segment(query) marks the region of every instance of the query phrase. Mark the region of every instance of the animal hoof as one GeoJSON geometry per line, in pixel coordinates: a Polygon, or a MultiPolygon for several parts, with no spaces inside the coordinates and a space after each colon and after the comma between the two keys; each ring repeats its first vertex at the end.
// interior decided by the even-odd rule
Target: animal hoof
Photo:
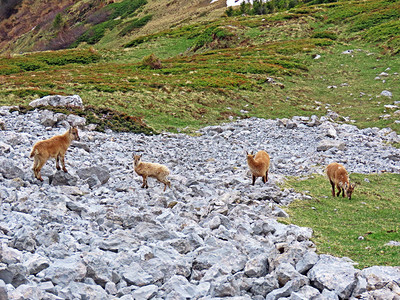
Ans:
{"type": "Polygon", "coordinates": [[[66,173],[68,173],[67,169],[64,168],[63,171],[66,173]]]}
{"type": "Polygon", "coordinates": [[[56,169],[59,170],[61,169],[61,167],[57,166],[56,165],[56,169]]]}

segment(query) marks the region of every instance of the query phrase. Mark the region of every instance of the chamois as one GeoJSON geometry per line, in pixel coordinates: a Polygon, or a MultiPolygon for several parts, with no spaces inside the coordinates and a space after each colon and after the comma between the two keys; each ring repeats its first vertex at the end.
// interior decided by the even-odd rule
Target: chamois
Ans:
{"type": "Polygon", "coordinates": [[[169,169],[165,166],[157,163],[153,163],[145,162],[141,161],[141,156],[143,155],[133,155],[134,161],[134,169],[135,171],[138,175],[143,177],[143,183],[141,187],[144,188],[148,188],[147,179],[147,177],[152,177],[163,183],[164,183],[164,191],[166,190],[167,184],[171,189],[170,181],[166,178],[170,173],[169,169]]]}
{"type": "Polygon", "coordinates": [[[270,162],[270,158],[267,152],[260,150],[254,156],[251,151],[251,153],[246,152],[247,156],[247,163],[249,167],[252,174],[252,185],[254,185],[257,177],[262,177],[262,180],[265,184],[268,180],[268,173],[270,162]]]}
{"type": "Polygon", "coordinates": [[[43,166],[50,157],[56,159],[56,165],[57,171],[61,169],[59,165],[59,160],[61,160],[63,172],[67,172],[65,165],[65,159],[64,161],[65,154],[72,141],[75,140],[79,141],[80,139],[78,133],[77,127],[72,127],[67,130],[64,134],[54,136],[48,139],[36,142],[33,147],[29,158],[34,158],[33,170],[35,176],[38,180],[43,181],[40,172],[43,166]]]}
{"type": "Polygon", "coordinates": [[[326,171],[327,175],[332,187],[332,196],[335,197],[335,186],[337,187],[338,191],[336,195],[338,198],[341,192],[342,193],[342,197],[345,197],[345,192],[349,200],[350,199],[356,183],[352,184],[351,185],[348,174],[344,166],[338,163],[331,163],[327,166],[326,171]]]}

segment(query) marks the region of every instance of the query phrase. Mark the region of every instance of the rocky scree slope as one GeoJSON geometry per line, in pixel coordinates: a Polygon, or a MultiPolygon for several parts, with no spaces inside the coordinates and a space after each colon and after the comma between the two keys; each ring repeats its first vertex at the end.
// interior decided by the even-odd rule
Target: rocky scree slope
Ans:
{"type": "MultiPolygon", "coordinates": [[[[384,171],[400,173],[400,150],[390,146],[390,142],[399,142],[399,136],[389,129],[368,128],[361,130],[354,126],[331,122],[334,116],[269,120],[251,118],[223,125],[204,128],[197,137],[168,133],[152,136],[139,134],[92,131],[93,127],[80,117],[36,110],[23,115],[2,106],[0,114],[3,129],[0,133],[0,299],[11,299],[216,299],[224,297],[236,299],[396,299],[400,297],[400,267],[373,267],[358,271],[349,259],[317,254],[311,241],[312,229],[278,223],[275,218],[287,215],[280,207],[297,198],[309,198],[290,190],[283,190],[277,185],[286,175],[305,175],[322,171],[324,166],[333,161],[342,162],[350,172],[367,173],[384,171]],[[43,184],[34,179],[29,154],[34,142],[64,132],[69,125],[81,126],[81,141],[73,143],[66,155],[68,173],[57,172],[51,159],[42,170],[43,184]],[[133,152],[143,154],[143,160],[162,163],[170,167],[172,188],[163,193],[163,185],[150,178],[149,189],[141,189],[141,178],[133,172],[132,157],[133,152]],[[253,187],[245,158],[245,151],[265,149],[271,155],[271,169],[268,183],[264,185],[259,178],[253,187]]],[[[330,188],[327,182],[327,195],[330,188]]]]}

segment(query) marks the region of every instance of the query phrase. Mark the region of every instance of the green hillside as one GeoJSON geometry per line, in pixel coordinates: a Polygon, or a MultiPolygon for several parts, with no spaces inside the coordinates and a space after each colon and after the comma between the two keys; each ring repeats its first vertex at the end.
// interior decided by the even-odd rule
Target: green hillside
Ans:
{"type": "MultiPolygon", "coordinates": [[[[5,53],[0,60],[0,105],[25,105],[35,98],[50,94],[79,94],[85,103],[94,107],[107,108],[139,118],[158,131],[191,131],[205,125],[252,116],[267,118],[288,117],[296,115],[325,115],[329,109],[339,113],[343,121],[362,126],[390,127],[400,133],[399,114],[384,105],[392,105],[399,95],[399,71],[400,27],[397,14],[400,9],[400,1],[344,1],[322,4],[305,3],[288,10],[275,6],[275,12],[261,15],[251,15],[251,7],[236,7],[237,12],[226,14],[227,8],[217,8],[202,15],[197,21],[185,20],[170,27],[156,26],[159,12],[152,14],[150,9],[156,2],[139,1],[134,10],[125,8],[127,0],[102,7],[109,11],[104,21],[88,28],[71,46],[78,48],[21,54],[5,53]],[[161,29],[141,36],[134,27],[141,25],[161,29]],[[380,95],[383,90],[391,91],[392,98],[380,95]],[[377,79],[383,71],[388,74],[377,79]],[[247,8],[247,16],[240,13],[247,8]]],[[[199,9],[205,9],[204,2],[199,9]]],[[[172,21],[175,15],[168,15],[172,21]]]]}

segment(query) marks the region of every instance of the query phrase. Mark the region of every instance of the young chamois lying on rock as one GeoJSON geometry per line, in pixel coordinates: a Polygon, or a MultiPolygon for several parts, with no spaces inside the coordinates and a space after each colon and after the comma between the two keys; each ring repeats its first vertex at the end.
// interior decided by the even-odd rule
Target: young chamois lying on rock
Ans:
{"type": "Polygon", "coordinates": [[[351,184],[349,180],[348,174],[344,166],[338,163],[332,163],[327,166],[326,171],[327,175],[332,187],[332,196],[335,197],[335,186],[337,187],[338,191],[336,195],[338,198],[341,192],[342,192],[342,197],[345,197],[345,191],[348,198],[349,199],[351,199],[351,196],[355,186],[355,184],[351,184]]]}
{"type": "Polygon", "coordinates": [[[167,184],[171,189],[170,181],[166,178],[170,173],[169,169],[165,166],[157,163],[153,163],[145,162],[141,161],[141,155],[135,155],[133,156],[134,160],[134,169],[137,174],[143,177],[143,181],[142,188],[148,188],[147,179],[147,177],[152,177],[163,183],[164,183],[164,191],[166,190],[167,184]]]}
{"type": "Polygon", "coordinates": [[[270,158],[267,152],[260,150],[254,156],[251,151],[251,153],[246,152],[247,156],[247,163],[251,171],[252,175],[252,185],[254,185],[257,177],[262,177],[262,180],[265,184],[268,180],[268,173],[270,162],[270,158]]]}
{"type": "Polygon", "coordinates": [[[50,157],[56,159],[56,166],[57,170],[61,169],[59,165],[59,160],[61,160],[63,171],[67,172],[65,165],[65,159],[64,161],[65,154],[72,141],[75,140],[80,141],[77,128],[73,127],[61,135],[54,136],[46,140],[38,141],[33,147],[29,158],[34,158],[33,170],[35,177],[41,181],[43,181],[40,172],[43,166],[50,157]]]}

